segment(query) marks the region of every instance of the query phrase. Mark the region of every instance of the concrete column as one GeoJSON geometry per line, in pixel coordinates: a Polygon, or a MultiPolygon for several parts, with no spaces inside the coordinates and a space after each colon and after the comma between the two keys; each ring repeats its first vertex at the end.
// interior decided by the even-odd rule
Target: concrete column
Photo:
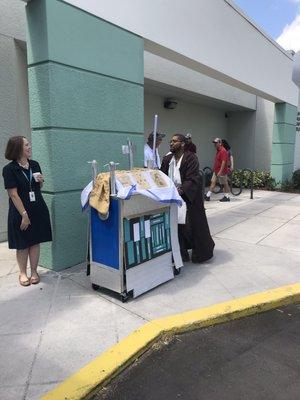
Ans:
{"type": "Polygon", "coordinates": [[[137,166],[142,166],[143,150],[143,39],[59,0],[32,0],[27,6],[28,40],[28,68],[33,151],[33,158],[39,161],[45,175],[44,196],[50,209],[54,238],[53,242],[42,246],[41,265],[58,270],[80,263],[86,258],[86,231],[87,215],[81,213],[80,200],[80,191],[91,179],[91,172],[87,160],[97,159],[100,167],[112,160],[120,162],[120,168],[127,168],[127,157],[122,155],[121,146],[129,138],[136,144],[137,150],[135,160],[137,166]]]}
{"type": "Polygon", "coordinates": [[[295,141],[296,125],[297,107],[294,106],[287,103],[275,103],[275,112],[272,147],[271,172],[272,175],[277,181],[282,182],[287,179],[291,179],[294,165],[294,155],[295,141]]]}

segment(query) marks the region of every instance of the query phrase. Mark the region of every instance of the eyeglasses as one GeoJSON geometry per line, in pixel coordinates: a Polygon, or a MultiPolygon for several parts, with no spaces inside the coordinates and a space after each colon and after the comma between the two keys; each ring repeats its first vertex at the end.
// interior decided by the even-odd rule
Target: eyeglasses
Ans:
{"type": "Polygon", "coordinates": [[[181,140],[172,140],[174,139],[170,140],[170,145],[171,143],[182,142],[181,140]]]}

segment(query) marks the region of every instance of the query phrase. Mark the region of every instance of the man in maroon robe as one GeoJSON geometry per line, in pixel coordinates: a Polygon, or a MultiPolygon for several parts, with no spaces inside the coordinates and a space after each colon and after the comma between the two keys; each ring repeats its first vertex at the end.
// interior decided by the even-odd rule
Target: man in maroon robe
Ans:
{"type": "Polygon", "coordinates": [[[205,212],[202,195],[201,177],[199,171],[199,164],[197,156],[193,153],[189,151],[185,152],[185,136],[177,134],[172,137],[170,144],[170,149],[171,153],[166,155],[163,159],[161,167],[161,171],[168,175],[171,159],[177,163],[180,159],[180,166],[179,170],[181,179],[181,184],[178,188],[178,192],[186,203],[187,209],[186,224],[178,224],[178,231],[180,248],[183,261],[189,261],[189,256],[188,249],[192,249],[192,263],[200,263],[206,261],[213,257],[213,252],[215,244],[211,236],[205,212]]]}

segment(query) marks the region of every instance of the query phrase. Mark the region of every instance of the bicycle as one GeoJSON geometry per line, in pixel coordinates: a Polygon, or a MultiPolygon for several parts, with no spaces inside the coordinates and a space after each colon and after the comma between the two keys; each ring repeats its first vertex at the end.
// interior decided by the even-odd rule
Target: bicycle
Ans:
{"type": "MultiPolygon", "coordinates": [[[[237,196],[241,194],[242,192],[242,188],[241,181],[240,179],[240,184],[237,188],[236,186],[232,184],[232,173],[231,173],[227,175],[228,179],[228,184],[232,195],[237,196]]],[[[206,167],[202,169],[204,174],[205,185],[207,188],[210,184],[210,183],[213,173],[212,169],[210,167],[206,167]]],[[[213,193],[217,194],[223,192],[223,185],[222,185],[217,181],[215,188],[213,189],[213,193]]]]}

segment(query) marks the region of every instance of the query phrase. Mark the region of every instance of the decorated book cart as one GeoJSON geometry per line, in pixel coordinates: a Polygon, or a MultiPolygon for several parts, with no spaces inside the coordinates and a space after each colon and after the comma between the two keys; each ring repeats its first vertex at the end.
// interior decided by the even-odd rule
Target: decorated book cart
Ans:
{"type": "MultiPolygon", "coordinates": [[[[178,218],[178,206],[182,202],[172,181],[159,170],[147,169],[134,169],[126,171],[116,171],[116,164],[111,161],[109,177],[110,187],[108,212],[102,216],[98,209],[90,208],[89,256],[90,262],[90,279],[94,289],[105,288],[120,294],[122,301],[126,301],[130,295],[134,298],[167,281],[173,279],[183,265],[179,249],[177,228],[178,218]]],[[[85,198],[95,185],[91,183],[85,190],[85,198]]],[[[105,174],[99,174],[97,180],[105,179],[105,174]]],[[[84,205],[85,200],[81,199],[84,205]]]]}

